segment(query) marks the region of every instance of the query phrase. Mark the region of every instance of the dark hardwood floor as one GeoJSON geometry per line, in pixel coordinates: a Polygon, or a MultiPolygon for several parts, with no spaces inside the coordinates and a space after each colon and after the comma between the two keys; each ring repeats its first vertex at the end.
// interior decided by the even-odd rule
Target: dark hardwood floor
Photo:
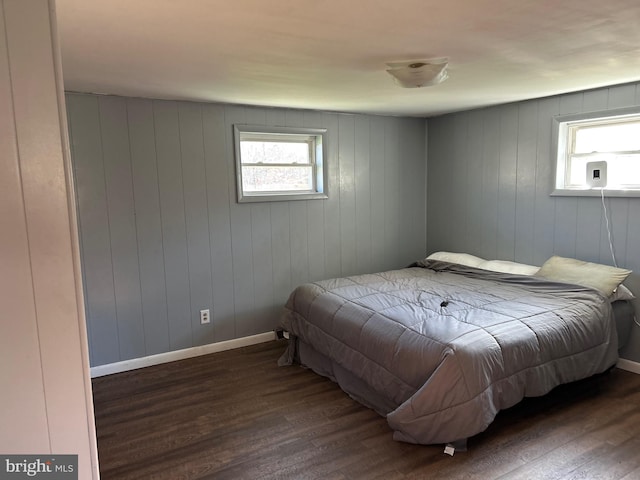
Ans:
{"type": "Polygon", "coordinates": [[[275,362],[286,346],[284,341],[267,343],[95,379],[93,383],[100,465],[102,479],[313,479],[555,479],[640,479],[640,375],[614,369],[608,374],[557,389],[545,397],[530,399],[500,414],[486,431],[468,440],[469,451],[457,453],[452,457],[443,453],[443,446],[419,446],[395,442],[384,418],[353,401],[332,382],[300,367],[278,367],[275,362]]]}

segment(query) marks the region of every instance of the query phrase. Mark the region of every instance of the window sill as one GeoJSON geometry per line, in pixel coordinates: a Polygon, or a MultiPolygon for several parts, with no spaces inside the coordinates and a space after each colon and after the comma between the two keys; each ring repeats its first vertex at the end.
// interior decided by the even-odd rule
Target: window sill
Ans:
{"type": "Polygon", "coordinates": [[[318,200],[327,199],[328,197],[327,193],[317,192],[312,193],[288,194],[277,193],[271,194],[246,194],[239,196],[238,203],[267,202],[284,201],[307,200],[318,200]]]}
{"type": "MultiPolygon", "coordinates": [[[[551,192],[550,196],[563,196],[574,197],[578,196],[585,197],[602,197],[601,189],[556,189],[551,192]]],[[[604,188],[604,197],[640,197],[640,190],[628,190],[608,189],[604,188]]]]}

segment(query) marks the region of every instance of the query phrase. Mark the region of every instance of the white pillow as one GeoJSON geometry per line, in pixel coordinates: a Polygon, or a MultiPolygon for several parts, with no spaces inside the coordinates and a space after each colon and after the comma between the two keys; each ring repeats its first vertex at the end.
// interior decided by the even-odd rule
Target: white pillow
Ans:
{"type": "Polygon", "coordinates": [[[610,303],[618,300],[632,300],[636,298],[632,292],[623,284],[620,284],[609,297],[610,303]]]}
{"type": "Polygon", "coordinates": [[[617,287],[627,278],[632,271],[615,267],[556,256],[553,256],[545,262],[536,275],[550,280],[580,285],[592,288],[598,290],[608,297],[612,294],[617,287]]]}
{"type": "Polygon", "coordinates": [[[452,263],[473,267],[477,267],[485,261],[484,259],[468,254],[464,253],[458,253],[439,251],[441,252],[436,252],[428,256],[426,260],[437,260],[452,263]]]}
{"type": "Polygon", "coordinates": [[[531,265],[502,260],[485,260],[478,268],[497,272],[524,275],[533,275],[539,271],[539,267],[531,265]]]}

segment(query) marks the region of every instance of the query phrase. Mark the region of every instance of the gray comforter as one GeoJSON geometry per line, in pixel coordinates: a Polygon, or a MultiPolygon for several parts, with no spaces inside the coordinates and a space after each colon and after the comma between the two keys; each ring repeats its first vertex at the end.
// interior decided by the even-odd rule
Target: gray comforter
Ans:
{"type": "Polygon", "coordinates": [[[296,346],[316,371],[339,382],[342,388],[358,400],[385,415],[396,440],[424,444],[445,443],[463,440],[485,430],[499,410],[512,406],[526,396],[541,396],[556,386],[600,373],[614,365],[617,359],[617,339],[609,302],[598,292],[583,287],[546,281],[540,278],[491,272],[449,263],[425,260],[405,269],[322,281],[300,286],[290,295],[281,326],[291,333],[296,346]]]}

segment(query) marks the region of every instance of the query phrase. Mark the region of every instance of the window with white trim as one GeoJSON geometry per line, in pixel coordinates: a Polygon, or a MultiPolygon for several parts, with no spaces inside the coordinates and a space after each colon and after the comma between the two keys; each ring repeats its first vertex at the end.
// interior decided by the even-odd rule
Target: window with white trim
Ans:
{"type": "Polygon", "coordinates": [[[554,195],[600,195],[603,191],[612,196],[640,196],[640,111],[619,111],[559,117],[555,119],[556,125],[555,131],[557,150],[556,178],[554,195]]]}
{"type": "Polygon", "coordinates": [[[238,202],[254,202],[288,200],[317,199],[327,198],[326,129],[321,129],[286,127],[271,127],[248,125],[235,125],[234,130],[238,202]]]}

